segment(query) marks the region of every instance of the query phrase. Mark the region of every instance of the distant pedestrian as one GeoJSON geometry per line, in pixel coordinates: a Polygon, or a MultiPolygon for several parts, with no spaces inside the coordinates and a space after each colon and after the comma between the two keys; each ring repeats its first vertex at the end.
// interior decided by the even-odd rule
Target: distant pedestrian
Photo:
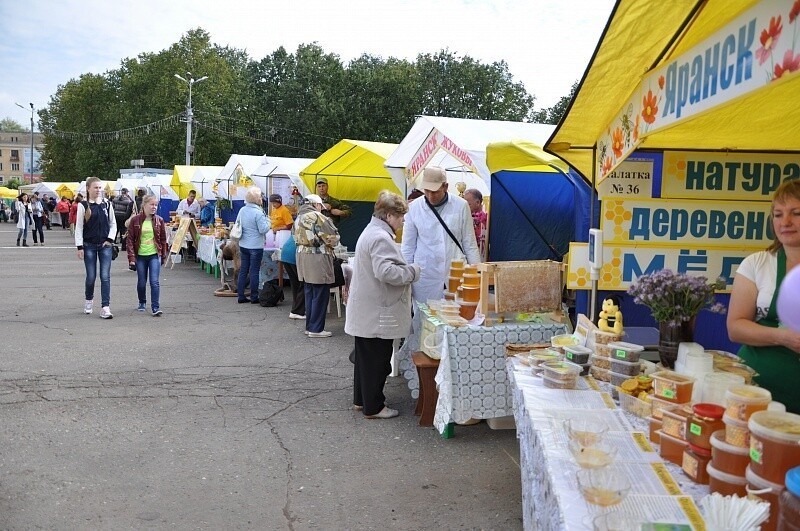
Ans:
{"type": "Polygon", "coordinates": [[[130,219],[127,236],[128,241],[127,252],[128,261],[131,268],[135,268],[137,276],[138,311],[142,312],[146,311],[146,288],[149,280],[150,287],[152,315],[156,317],[163,315],[160,309],[160,287],[159,278],[161,266],[165,264],[169,254],[165,224],[164,220],[156,214],[158,206],[158,198],[154,195],[144,195],[142,202],[142,212],[130,219]]]}
{"type": "Polygon", "coordinates": [[[236,222],[240,224],[242,229],[242,235],[239,241],[239,245],[241,257],[241,266],[237,281],[238,302],[247,304],[248,300],[245,295],[245,288],[249,278],[250,294],[250,303],[259,304],[259,274],[264,251],[265,235],[270,230],[270,222],[262,208],[262,196],[259,187],[252,187],[247,190],[245,197],[245,204],[238,213],[236,222]]]}
{"type": "Polygon", "coordinates": [[[20,247],[20,239],[22,239],[22,247],[29,247],[26,242],[28,229],[32,223],[31,210],[28,193],[21,193],[18,197],[15,203],[15,210],[17,214],[17,222],[16,226],[18,230],[18,235],[16,245],[20,247]]]}
{"type": "Polygon", "coordinates": [[[131,213],[130,208],[133,202],[132,198],[128,194],[128,188],[122,188],[119,193],[112,201],[118,234],[117,235],[123,251],[126,250],[126,227],[125,223],[131,213]]]}
{"type": "Polygon", "coordinates": [[[32,233],[34,245],[35,247],[38,243],[37,236],[38,234],[42,246],[44,246],[44,235],[43,228],[45,221],[44,217],[45,213],[43,204],[39,197],[38,192],[35,192],[33,199],[30,203],[30,208],[33,221],[32,233]]]}
{"type": "Polygon", "coordinates": [[[79,204],[83,201],[84,197],[81,193],[77,193],[75,197],[70,206],[68,222],[69,222],[70,229],[71,235],[75,235],[75,228],[77,217],[77,211],[79,204]]]}
{"type": "Polygon", "coordinates": [[[117,229],[116,222],[110,202],[103,198],[103,185],[100,179],[96,177],[89,177],[86,181],[87,201],[78,204],[75,233],[75,241],[78,259],[83,260],[86,272],[85,285],[85,297],[84,314],[91,314],[93,310],[93,300],[98,262],[100,270],[102,309],[100,317],[104,319],[112,319],[113,315],[110,309],[112,248],[117,229]]]}
{"type": "Polygon", "coordinates": [[[62,228],[62,230],[67,230],[69,222],[70,203],[66,196],[62,196],[56,205],[55,211],[59,214],[62,228]]]}
{"type": "Polygon", "coordinates": [[[293,297],[292,304],[292,308],[289,314],[290,319],[305,320],[305,304],[304,283],[298,277],[296,262],[296,243],[294,237],[291,235],[281,249],[281,261],[289,277],[293,297]]]}

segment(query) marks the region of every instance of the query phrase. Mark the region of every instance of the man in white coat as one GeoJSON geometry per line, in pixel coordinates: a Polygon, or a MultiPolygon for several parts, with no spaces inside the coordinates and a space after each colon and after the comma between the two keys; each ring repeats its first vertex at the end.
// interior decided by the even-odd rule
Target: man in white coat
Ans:
{"type": "Polygon", "coordinates": [[[472,216],[468,203],[456,195],[448,193],[448,186],[445,169],[438,167],[429,167],[424,170],[421,187],[425,197],[412,202],[406,215],[401,247],[401,251],[406,262],[418,264],[422,269],[419,281],[412,285],[413,300],[424,303],[429,299],[442,299],[449,271],[450,261],[454,259],[465,259],[470,264],[479,263],[481,259],[475,236],[472,216]],[[444,227],[441,222],[447,225],[452,237],[444,227]]]}

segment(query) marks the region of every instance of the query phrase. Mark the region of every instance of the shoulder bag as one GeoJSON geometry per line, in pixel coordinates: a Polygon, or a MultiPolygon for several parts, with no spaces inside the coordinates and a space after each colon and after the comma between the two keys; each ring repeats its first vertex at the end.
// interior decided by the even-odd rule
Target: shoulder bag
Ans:
{"type": "Polygon", "coordinates": [[[239,240],[242,236],[242,226],[238,215],[237,218],[233,226],[230,230],[230,237],[239,240]]]}
{"type": "Polygon", "coordinates": [[[461,253],[465,255],[464,251],[460,243],[453,234],[447,225],[443,220],[438,212],[434,206],[425,198],[425,202],[430,208],[433,212],[437,219],[445,230],[454,243],[456,244],[461,253]]]}

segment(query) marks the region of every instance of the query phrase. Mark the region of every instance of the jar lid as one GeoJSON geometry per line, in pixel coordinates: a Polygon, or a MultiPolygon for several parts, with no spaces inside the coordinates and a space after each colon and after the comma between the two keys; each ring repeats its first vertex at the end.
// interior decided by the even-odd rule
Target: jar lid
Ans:
{"type": "Polygon", "coordinates": [[[693,444],[689,443],[689,447],[692,452],[699,456],[706,457],[711,457],[712,453],[711,449],[706,449],[693,444]]]}
{"type": "Polygon", "coordinates": [[[785,478],[785,487],[794,495],[800,497],[800,467],[795,467],[787,471],[785,478]]]}
{"type": "Polygon", "coordinates": [[[721,419],[726,409],[719,405],[710,403],[699,403],[692,406],[692,409],[695,414],[701,417],[716,419],[721,419]]]}

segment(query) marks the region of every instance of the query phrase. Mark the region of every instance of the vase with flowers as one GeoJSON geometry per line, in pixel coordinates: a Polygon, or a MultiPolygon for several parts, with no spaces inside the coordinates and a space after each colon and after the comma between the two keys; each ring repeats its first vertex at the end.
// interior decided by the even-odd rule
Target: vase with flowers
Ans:
{"type": "Polygon", "coordinates": [[[725,285],[722,279],[712,282],[702,276],[693,276],[683,273],[676,273],[668,269],[663,269],[653,273],[640,276],[635,283],[630,286],[628,293],[634,297],[634,302],[647,306],[658,323],[660,332],[659,355],[662,365],[673,369],[677,354],[679,342],[692,341],[696,316],[703,309],[716,313],[725,313],[725,306],[715,300],[715,291],[723,289],[725,285]]]}

